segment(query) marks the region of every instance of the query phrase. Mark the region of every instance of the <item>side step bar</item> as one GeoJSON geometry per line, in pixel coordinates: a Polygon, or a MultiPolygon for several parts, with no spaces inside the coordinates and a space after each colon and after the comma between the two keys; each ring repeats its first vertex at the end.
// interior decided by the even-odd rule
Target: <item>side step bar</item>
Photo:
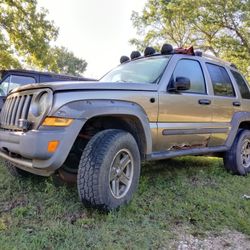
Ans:
{"type": "Polygon", "coordinates": [[[146,159],[149,160],[158,160],[171,158],[188,155],[204,155],[217,152],[223,152],[228,150],[228,147],[226,146],[218,146],[218,147],[200,148],[189,149],[179,150],[172,151],[174,150],[169,151],[165,151],[155,152],[149,155],[147,155],[146,159]]]}

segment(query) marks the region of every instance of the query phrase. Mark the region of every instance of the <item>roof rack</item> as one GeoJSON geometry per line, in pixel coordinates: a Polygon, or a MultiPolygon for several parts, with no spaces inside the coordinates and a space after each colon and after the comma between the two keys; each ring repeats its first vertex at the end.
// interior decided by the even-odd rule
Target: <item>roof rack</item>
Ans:
{"type": "MultiPolygon", "coordinates": [[[[203,57],[212,60],[226,65],[234,68],[237,69],[236,65],[222,59],[216,57],[212,55],[204,53],[201,51],[194,51],[193,45],[187,48],[182,47],[176,48],[174,49],[172,45],[170,44],[163,44],[162,48],[160,53],[157,53],[153,47],[147,47],[144,52],[144,57],[159,55],[166,55],[181,54],[195,56],[203,57]]],[[[122,56],[120,59],[120,63],[122,63],[129,62],[131,57],[131,60],[142,58],[142,57],[139,51],[133,51],[131,54],[130,58],[126,56],[122,56]]]]}
{"type": "Polygon", "coordinates": [[[236,65],[234,64],[219,58],[212,55],[201,52],[199,52],[201,57],[202,57],[213,60],[214,61],[224,64],[226,64],[226,65],[237,69],[236,65]]]}

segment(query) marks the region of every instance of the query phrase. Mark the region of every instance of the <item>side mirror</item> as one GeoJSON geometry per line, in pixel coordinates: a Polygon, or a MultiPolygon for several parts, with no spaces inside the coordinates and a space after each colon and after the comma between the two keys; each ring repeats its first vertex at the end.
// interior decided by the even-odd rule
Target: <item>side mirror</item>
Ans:
{"type": "Polygon", "coordinates": [[[190,80],[189,78],[183,77],[176,77],[176,79],[174,83],[173,84],[173,88],[177,91],[189,90],[191,85],[190,80]]]}

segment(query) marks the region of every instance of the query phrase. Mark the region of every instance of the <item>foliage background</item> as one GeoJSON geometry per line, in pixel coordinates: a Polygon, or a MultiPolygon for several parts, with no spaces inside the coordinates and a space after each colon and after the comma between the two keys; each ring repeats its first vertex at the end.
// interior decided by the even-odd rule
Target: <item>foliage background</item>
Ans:
{"type": "Polygon", "coordinates": [[[79,75],[85,71],[87,64],[85,60],[77,58],[74,54],[63,47],[52,47],[50,42],[55,42],[58,35],[59,30],[55,25],[53,21],[48,21],[46,17],[47,13],[46,9],[38,9],[36,0],[0,0],[0,69],[21,68],[25,67],[39,69],[61,73],[79,75]]]}
{"type": "Polygon", "coordinates": [[[164,43],[169,43],[178,47],[194,45],[197,48],[234,63],[250,80],[250,4],[250,0],[159,0],[148,0],[142,12],[133,12],[131,19],[134,26],[137,30],[138,37],[130,40],[130,43],[135,45],[140,51],[147,46],[153,46],[159,47],[164,43]]]}

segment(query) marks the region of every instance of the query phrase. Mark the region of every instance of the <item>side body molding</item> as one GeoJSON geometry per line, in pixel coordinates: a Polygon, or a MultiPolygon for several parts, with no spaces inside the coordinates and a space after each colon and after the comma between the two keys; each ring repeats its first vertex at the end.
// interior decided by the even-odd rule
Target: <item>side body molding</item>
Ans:
{"type": "Polygon", "coordinates": [[[155,160],[171,158],[180,156],[191,155],[204,155],[219,152],[224,152],[231,148],[232,145],[234,141],[238,131],[242,123],[246,122],[245,127],[249,129],[250,129],[250,112],[236,112],[233,116],[231,122],[231,128],[228,135],[227,139],[224,145],[220,146],[203,148],[199,148],[191,149],[167,151],[157,152],[153,152],[150,156],[149,154],[147,160],[155,160]]]}
{"type": "Polygon", "coordinates": [[[146,154],[152,154],[152,139],[150,127],[150,122],[143,108],[139,105],[135,103],[131,102],[115,100],[80,100],[76,101],[70,102],[62,106],[56,111],[52,115],[59,117],[66,117],[76,119],[85,120],[85,121],[94,117],[101,116],[107,116],[112,115],[116,116],[120,115],[136,117],[140,122],[143,129],[144,134],[146,142],[146,154]]]}

